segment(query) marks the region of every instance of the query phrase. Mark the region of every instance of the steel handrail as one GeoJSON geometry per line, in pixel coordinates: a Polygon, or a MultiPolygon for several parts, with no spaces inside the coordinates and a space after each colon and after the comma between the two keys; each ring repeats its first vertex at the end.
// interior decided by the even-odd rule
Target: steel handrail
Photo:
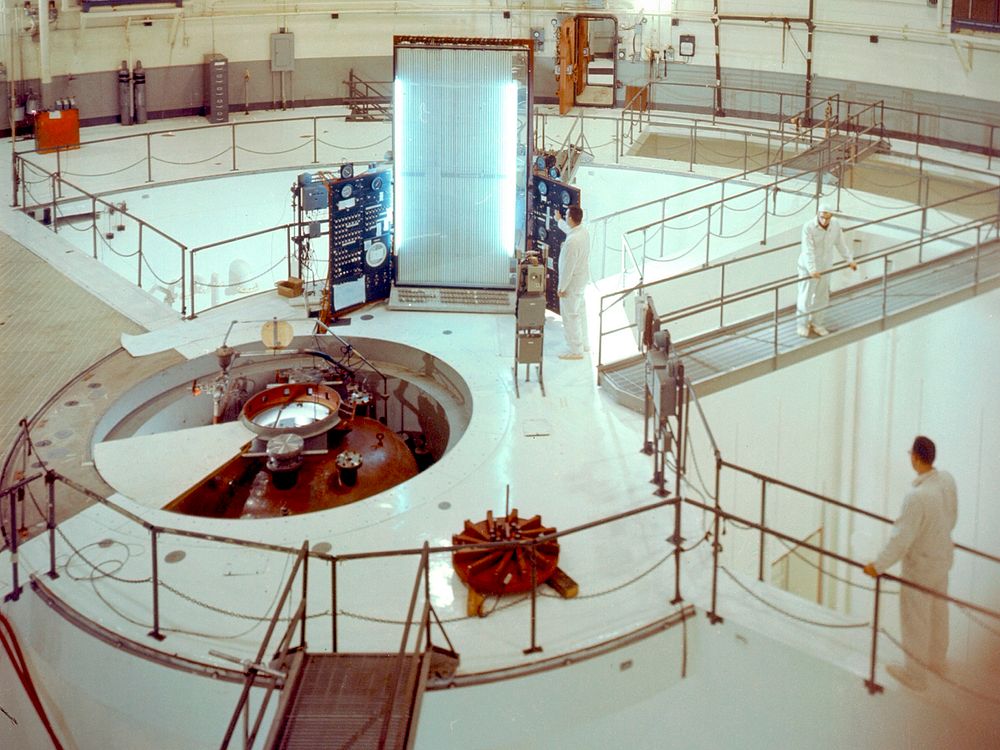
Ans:
{"type": "MultiPolygon", "coordinates": [[[[430,554],[450,553],[460,548],[467,550],[477,548],[493,549],[500,548],[508,548],[525,544],[525,540],[513,540],[508,542],[486,543],[475,545],[453,545],[442,547],[430,548],[428,542],[420,549],[358,553],[336,557],[313,552],[305,542],[300,550],[291,550],[273,545],[263,545],[259,543],[251,543],[246,546],[262,547],[268,549],[292,552],[296,553],[296,563],[275,612],[265,643],[269,640],[289,591],[300,564],[304,565],[306,560],[310,557],[319,557],[330,561],[335,565],[340,562],[415,554],[421,555],[423,560],[429,559],[430,554]]],[[[739,519],[718,507],[718,500],[715,509],[711,506],[698,504],[687,498],[678,497],[664,500],[624,511],[617,514],[573,527],[564,530],[527,543],[530,548],[539,542],[570,535],[627,518],[650,512],[669,505],[676,505],[681,501],[695,504],[715,513],[716,525],[720,519],[730,518],[739,519]]],[[[167,533],[178,531],[184,535],[195,538],[202,538],[212,541],[227,542],[231,540],[224,537],[180,530],[162,529],[167,533]]],[[[973,603],[967,603],[961,600],[954,600],[959,604],[992,616],[994,613],[973,603]]],[[[836,559],[843,558],[837,553],[816,547],[817,553],[836,559]]],[[[798,539],[767,529],[768,532],[792,542],[799,543],[798,539]]],[[[155,531],[161,528],[140,519],[143,526],[155,531]]],[[[976,550],[963,545],[959,548],[974,554],[980,553],[976,550]]],[[[1000,562],[998,558],[982,553],[982,557],[991,561],[1000,562]]],[[[113,503],[107,503],[109,507],[120,512],[123,510],[113,503]]],[[[707,421],[698,405],[698,413],[707,427],[707,421]]],[[[532,619],[532,642],[534,645],[534,613],[532,619]]],[[[718,451],[709,429],[709,433],[713,446],[713,450],[718,451]]],[[[429,627],[426,614],[420,619],[429,627]]],[[[262,651],[258,655],[257,664],[262,663],[262,651]]],[[[412,622],[412,610],[407,617],[408,622],[412,622]]],[[[722,469],[721,460],[717,463],[718,471],[722,469]]],[[[134,518],[127,510],[123,515],[134,518]]],[[[815,497],[817,493],[806,492],[806,494],[815,497]]],[[[249,687],[245,685],[244,692],[249,693],[249,687]]],[[[715,488],[718,496],[718,477],[715,488]]],[[[303,598],[305,595],[305,585],[303,585],[303,598]]],[[[233,716],[238,717],[239,709],[233,716]]],[[[713,595],[713,614],[715,608],[713,595]]],[[[241,700],[245,703],[245,695],[241,700]]],[[[290,628],[295,624],[294,619],[290,628]]],[[[789,483],[782,483],[783,487],[789,483]]],[[[763,528],[755,525],[754,528],[763,528]]],[[[334,606],[334,617],[336,611],[334,606]]],[[[304,643],[304,632],[302,636],[304,643]]],[[[302,623],[304,627],[304,618],[302,623]]]]}
{"type": "MultiPolygon", "coordinates": [[[[723,519],[764,533],[816,553],[822,557],[828,557],[846,565],[863,569],[867,563],[858,561],[854,559],[812,544],[793,536],[762,525],[752,520],[685,496],[684,503],[708,512],[720,515],[723,519]]],[[[960,606],[1000,620],[1000,611],[992,610],[966,600],[951,596],[908,579],[883,572],[880,577],[915,588],[925,593],[933,595],[960,606]]],[[[1000,562],[994,557],[994,561],[1000,562]]]]}
{"type": "MultiPolygon", "coordinates": [[[[392,690],[387,693],[386,700],[382,710],[383,714],[381,725],[378,747],[385,747],[394,707],[406,664],[406,652],[409,641],[410,628],[413,623],[413,616],[421,589],[421,584],[429,566],[429,543],[425,541],[422,550],[407,611],[406,619],[397,656],[397,667],[393,682],[392,690]]],[[[418,646],[421,637],[425,632],[428,640],[430,636],[429,627],[429,614],[430,602],[425,599],[422,616],[420,620],[420,631],[417,636],[418,646]]],[[[414,658],[419,652],[419,648],[416,648],[414,658]]],[[[427,645],[429,649],[429,640],[427,645]]]]}
{"type": "MultiPolygon", "coordinates": [[[[257,671],[255,665],[263,664],[268,645],[279,620],[281,616],[281,611],[290,593],[300,568],[303,564],[309,552],[308,543],[304,542],[298,551],[295,562],[284,586],[278,601],[275,606],[275,613],[269,621],[268,627],[257,653],[254,662],[247,666],[247,675],[235,710],[231,718],[221,745],[223,749],[227,748],[230,741],[240,714],[248,700],[250,691],[256,679],[257,671]]],[[[306,604],[304,592],[303,599],[300,603],[299,610],[303,612],[306,604]]]]}
{"type": "MultiPolygon", "coordinates": [[[[797,247],[800,242],[791,242],[736,258],[728,258],[673,275],[669,277],[649,282],[642,281],[626,289],[601,295],[600,302],[603,309],[608,309],[626,294],[639,292],[697,275],[726,269],[737,264],[760,259],[764,256],[797,247]],[[606,306],[606,301],[614,297],[616,299],[606,306]]],[[[867,227],[879,225],[889,221],[924,212],[1000,190],[1000,186],[978,190],[953,198],[949,198],[930,205],[908,209],[877,219],[865,221],[843,229],[845,233],[867,227]]],[[[635,327],[635,323],[601,332],[599,338],[635,327]]],[[[661,320],[670,315],[688,310],[695,306],[689,306],[662,314],[661,320]]],[[[989,217],[979,220],[971,220],[970,225],[978,223],[987,224],[991,223],[989,217]]],[[[861,257],[867,260],[879,257],[877,253],[861,257]]],[[[725,299],[724,288],[720,298],[725,299]]],[[[936,232],[930,239],[938,238],[936,232]]],[[[750,289],[765,288],[761,286],[750,289]]]]}
{"type": "MultiPolygon", "coordinates": [[[[724,92],[729,91],[776,96],[782,99],[789,98],[806,99],[804,95],[795,93],[748,87],[708,84],[701,84],[665,81],[653,81],[652,86],[667,88],[674,87],[686,89],[720,89],[724,92]]],[[[984,119],[979,120],[951,115],[928,112],[883,104],[881,108],[886,111],[939,119],[945,121],[954,122],[989,128],[995,128],[1000,126],[1000,122],[984,119]]],[[[836,95],[840,104],[849,108],[854,105],[868,106],[871,102],[844,99],[836,95]]],[[[775,113],[762,112],[758,114],[771,116],[775,113]]],[[[708,104],[705,109],[709,109],[715,105],[708,104]]],[[[776,113],[781,116],[782,112],[776,113]]]]}
{"type": "MultiPolygon", "coordinates": [[[[626,234],[632,234],[647,230],[669,221],[704,209],[708,207],[721,205],[728,201],[743,197],[758,191],[772,189],[779,185],[792,180],[801,181],[803,176],[818,172],[824,172],[829,170],[829,165],[823,165],[807,170],[801,170],[798,174],[776,179],[763,185],[756,185],[745,192],[719,199],[649,223],[632,228],[626,234]]],[[[769,169],[782,166],[783,161],[779,161],[770,163],[764,167],[739,173],[722,178],[651,201],[626,209],[618,213],[622,213],[633,210],[646,207],[699,190],[703,190],[715,186],[732,181],[739,181],[752,174],[756,174],[769,169]]],[[[869,132],[864,130],[859,135],[869,132]]],[[[616,215],[610,213],[608,217],[616,215]]]]}
{"type": "MultiPolygon", "coordinates": [[[[787,275],[776,280],[744,289],[732,295],[724,295],[665,313],[659,317],[660,323],[670,323],[697,314],[703,313],[731,303],[744,301],[797,283],[802,280],[796,275],[787,275]]],[[[930,241],[945,239],[957,234],[962,234],[978,227],[991,226],[996,222],[994,216],[983,219],[974,220],[911,240],[860,256],[853,260],[859,264],[890,257],[899,253],[911,250],[930,241]]],[[[831,275],[846,268],[846,263],[838,263],[829,269],[820,272],[821,275],[831,275]]],[[[920,268],[920,263],[907,269],[920,268]]]]}

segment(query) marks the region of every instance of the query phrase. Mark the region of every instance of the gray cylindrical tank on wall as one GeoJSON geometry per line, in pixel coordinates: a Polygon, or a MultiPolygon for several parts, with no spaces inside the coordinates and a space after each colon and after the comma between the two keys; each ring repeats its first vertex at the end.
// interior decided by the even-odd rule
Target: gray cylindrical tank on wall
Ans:
{"type": "Polygon", "coordinates": [[[118,98],[121,125],[132,125],[131,107],[132,103],[131,76],[128,68],[127,61],[123,60],[120,68],[118,72],[118,98]]]}
{"type": "Polygon", "coordinates": [[[133,72],[134,115],[134,120],[136,124],[145,124],[147,120],[146,81],[145,72],[141,65],[141,61],[137,60],[133,72]]]}

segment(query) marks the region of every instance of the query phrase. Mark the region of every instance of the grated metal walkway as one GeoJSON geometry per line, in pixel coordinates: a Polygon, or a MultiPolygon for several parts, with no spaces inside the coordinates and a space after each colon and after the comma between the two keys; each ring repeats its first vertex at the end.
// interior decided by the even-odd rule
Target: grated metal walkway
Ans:
{"type": "MultiPolygon", "coordinates": [[[[1000,287],[1000,241],[994,240],[982,246],[977,260],[975,248],[968,248],[888,276],[884,295],[882,279],[876,279],[833,293],[824,324],[832,333],[822,338],[803,338],[796,333],[795,306],[779,310],[776,326],[773,316],[763,316],[722,328],[705,335],[674,343],[674,351],[684,361],[686,373],[699,395],[706,395],[847,344],[984,292],[1000,287]]],[[[643,409],[644,359],[639,356],[605,366],[601,381],[620,402],[639,411],[643,409]]]]}
{"type": "Polygon", "coordinates": [[[383,745],[379,741],[400,664],[398,654],[306,654],[297,683],[284,715],[275,721],[280,723],[269,747],[285,750],[314,750],[318,748],[351,748],[355,750],[408,747],[410,733],[415,730],[419,700],[420,672],[425,660],[408,654],[391,711],[387,736],[383,745]]]}

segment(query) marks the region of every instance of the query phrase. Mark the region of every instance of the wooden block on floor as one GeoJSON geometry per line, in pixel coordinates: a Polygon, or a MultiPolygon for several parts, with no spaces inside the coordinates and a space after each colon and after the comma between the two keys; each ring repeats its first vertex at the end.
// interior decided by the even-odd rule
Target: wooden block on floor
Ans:
{"type": "Polygon", "coordinates": [[[578,593],[578,583],[561,569],[557,567],[553,573],[545,582],[556,591],[562,598],[567,599],[576,597],[578,593]]]}
{"type": "Polygon", "coordinates": [[[485,600],[486,596],[477,592],[470,587],[468,587],[467,610],[467,616],[471,617],[474,616],[483,616],[483,612],[482,607],[485,600]]]}

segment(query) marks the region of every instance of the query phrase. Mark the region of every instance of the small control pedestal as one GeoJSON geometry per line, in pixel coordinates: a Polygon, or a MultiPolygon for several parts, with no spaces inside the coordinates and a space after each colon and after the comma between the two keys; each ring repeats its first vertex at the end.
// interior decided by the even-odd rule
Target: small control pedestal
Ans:
{"type": "Polygon", "coordinates": [[[519,397],[518,377],[518,366],[525,364],[525,382],[530,382],[530,369],[533,364],[537,366],[539,386],[544,397],[543,362],[543,349],[545,313],[545,269],[538,255],[530,252],[518,267],[517,303],[516,308],[516,331],[514,377],[516,395],[519,397]]]}

